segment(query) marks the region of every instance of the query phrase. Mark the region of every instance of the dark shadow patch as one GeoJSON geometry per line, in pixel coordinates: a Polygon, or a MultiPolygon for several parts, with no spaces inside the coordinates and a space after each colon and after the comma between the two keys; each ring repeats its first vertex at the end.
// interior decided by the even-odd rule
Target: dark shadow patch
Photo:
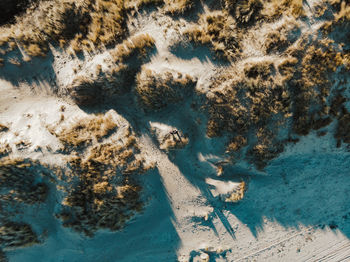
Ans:
{"type": "Polygon", "coordinates": [[[15,15],[19,15],[25,11],[30,5],[34,4],[38,0],[1,0],[0,3],[0,25],[2,25],[8,23],[14,23],[15,21],[15,15]]]}
{"type": "MultiPolygon", "coordinates": [[[[51,90],[45,90],[55,93],[59,90],[56,89],[56,74],[53,68],[54,58],[52,53],[49,51],[45,57],[31,57],[31,60],[27,62],[24,62],[20,51],[17,49],[6,55],[6,60],[3,65],[0,69],[0,78],[7,81],[11,82],[14,86],[18,87],[22,83],[28,83],[29,85],[38,87],[40,89],[44,89],[48,88],[51,90]],[[13,64],[17,62],[20,64],[13,64]]],[[[39,89],[34,91],[40,91],[39,89]]]]}
{"type": "Polygon", "coordinates": [[[178,57],[179,58],[185,60],[190,60],[196,58],[198,58],[202,63],[205,62],[211,62],[216,65],[219,66],[225,66],[230,65],[228,61],[224,59],[219,59],[217,58],[217,54],[213,51],[211,50],[209,45],[198,45],[194,43],[188,42],[190,43],[181,42],[170,48],[171,53],[178,57]]]}

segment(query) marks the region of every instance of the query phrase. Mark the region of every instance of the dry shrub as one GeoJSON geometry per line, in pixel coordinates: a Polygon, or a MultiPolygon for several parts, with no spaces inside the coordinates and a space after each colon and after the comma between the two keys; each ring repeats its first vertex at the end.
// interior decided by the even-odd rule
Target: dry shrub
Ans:
{"type": "Polygon", "coordinates": [[[349,22],[350,20],[350,6],[348,2],[346,1],[338,1],[340,0],[333,1],[332,0],[330,1],[333,7],[338,11],[334,16],[334,22],[336,23],[340,23],[349,22]]]}
{"type": "Polygon", "coordinates": [[[125,8],[128,10],[136,8],[137,9],[148,6],[158,6],[164,4],[164,1],[162,0],[125,0],[124,3],[125,8]]]}
{"type": "Polygon", "coordinates": [[[105,98],[109,98],[113,95],[122,95],[130,91],[132,83],[135,81],[135,77],[141,66],[145,62],[150,58],[147,56],[155,47],[155,41],[149,34],[140,34],[124,41],[122,44],[117,45],[115,49],[111,51],[113,62],[110,67],[114,67],[110,70],[103,71],[101,66],[99,65],[96,72],[91,76],[83,74],[76,76],[67,88],[67,92],[78,105],[88,106],[99,103],[105,98]]]}
{"type": "Polygon", "coordinates": [[[341,53],[336,49],[337,47],[333,45],[335,43],[330,40],[324,40],[315,43],[308,48],[302,62],[304,80],[307,80],[306,85],[308,87],[317,85],[322,86],[326,85],[330,82],[327,78],[330,72],[335,72],[337,67],[343,64],[341,53]]]}
{"type": "MultiPolygon", "coordinates": [[[[347,103],[349,99],[345,97],[340,93],[337,94],[333,96],[330,108],[330,114],[336,118],[338,120],[337,123],[334,136],[337,140],[337,145],[340,146],[342,141],[343,142],[349,144],[350,144],[350,114],[345,106],[345,103],[347,103]]],[[[339,91],[343,93],[344,89],[339,91]]]]}
{"type": "Polygon", "coordinates": [[[276,134],[277,128],[272,129],[266,126],[258,129],[256,135],[257,140],[255,144],[251,147],[247,153],[248,158],[251,158],[251,161],[255,164],[258,169],[263,169],[267,164],[271,160],[276,157],[283,152],[284,146],[282,142],[278,141],[276,134]]]}
{"type": "Polygon", "coordinates": [[[267,34],[265,40],[264,45],[266,49],[266,53],[276,52],[280,52],[281,53],[289,46],[296,41],[296,40],[300,34],[300,30],[298,27],[297,23],[293,20],[291,21],[289,20],[287,25],[286,23],[272,31],[267,34]]]}
{"type": "Polygon", "coordinates": [[[323,41],[316,42],[308,47],[301,62],[301,76],[297,76],[297,79],[293,80],[291,84],[294,100],[293,130],[298,134],[304,135],[308,134],[311,129],[317,129],[331,122],[327,117],[328,109],[326,102],[327,97],[330,95],[330,85],[329,76],[335,71],[338,66],[342,65],[342,56],[333,45],[334,44],[330,41],[323,40],[323,41]]]}
{"type": "Polygon", "coordinates": [[[260,15],[260,10],[262,9],[263,5],[262,1],[258,0],[225,0],[225,8],[234,16],[236,20],[239,25],[246,25],[258,19],[260,15]]]}
{"type": "Polygon", "coordinates": [[[194,5],[194,1],[192,0],[125,0],[124,3],[125,8],[129,10],[132,9],[137,9],[148,6],[159,6],[163,5],[165,13],[173,15],[176,15],[183,14],[191,9],[194,5]]]}
{"type": "Polygon", "coordinates": [[[32,229],[30,225],[24,223],[12,222],[5,222],[0,225],[0,246],[1,246],[5,249],[9,249],[21,247],[26,247],[39,243],[38,238],[34,231],[32,229]]]}
{"type": "Polygon", "coordinates": [[[8,155],[12,152],[12,150],[9,144],[1,144],[0,147],[0,158],[8,155]]]}
{"type": "Polygon", "coordinates": [[[285,35],[280,32],[276,31],[274,32],[270,32],[267,36],[265,43],[266,51],[268,53],[279,51],[281,51],[289,46],[290,43],[289,42],[286,35],[285,35]]]}
{"type": "Polygon", "coordinates": [[[176,103],[184,100],[185,96],[189,94],[193,89],[196,83],[196,81],[191,76],[169,71],[162,73],[156,73],[153,71],[148,69],[144,69],[137,77],[136,93],[140,102],[143,107],[147,109],[158,110],[170,104],[176,103]]]}
{"type": "Polygon", "coordinates": [[[6,125],[0,123],[0,132],[7,132],[9,129],[6,125]]]}
{"type": "Polygon", "coordinates": [[[30,56],[45,56],[45,53],[44,52],[38,44],[29,44],[26,49],[27,54],[30,56]]]}
{"type": "MultiPolygon", "coordinates": [[[[333,96],[330,107],[330,115],[334,116],[338,118],[345,113],[346,113],[346,109],[344,106],[344,104],[347,100],[342,94],[338,93],[333,96]]],[[[343,89],[342,91],[344,91],[343,89]]]]}
{"type": "Polygon", "coordinates": [[[173,15],[183,14],[188,11],[191,10],[194,5],[194,1],[192,0],[164,0],[165,4],[164,11],[165,9],[165,12],[170,14],[173,15]]]}
{"type": "MultiPolygon", "coordinates": [[[[289,93],[287,89],[276,81],[271,76],[265,79],[259,75],[255,78],[250,78],[232,79],[231,75],[236,73],[228,71],[218,77],[213,84],[211,93],[208,97],[209,107],[209,120],[207,130],[208,137],[218,136],[226,131],[243,135],[252,127],[266,124],[275,115],[289,113],[289,93]]],[[[263,71],[264,75],[267,72],[263,71]]]]}
{"type": "Polygon", "coordinates": [[[2,194],[0,195],[0,199],[4,201],[11,201],[22,202],[28,204],[33,204],[37,203],[44,202],[47,196],[48,189],[47,185],[41,182],[38,182],[41,172],[45,172],[46,169],[38,163],[27,159],[18,159],[2,158],[0,161],[0,187],[2,190],[2,194]]]}
{"type": "Polygon", "coordinates": [[[349,43],[350,37],[350,33],[348,32],[348,28],[350,24],[350,5],[348,1],[332,0],[327,1],[327,3],[331,5],[330,12],[332,15],[333,13],[333,20],[329,19],[323,24],[321,29],[322,29],[325,36],[332,35],[330,34],[334,32],[338,35],[338,39],[340,36],[339,42],[344,42],[344,44],[348,45],[349,43]],[[338,33],[341,32],[341,34],[338,33]]]}
{"type": "Polygon", "coordinates": [[[286,57],[278,66],[278,70],[281,74],[283,77],[283,82],[286,82],[292,79],[296,70],[296,66],[298,63],[298,59],[294,57],[290,56],[291,57],[286,57]]]}
{"type": "Polygon", "coordinates": [[[245,146],[247,145],[247,138],[241,135],[237,135],[239,136],[236,136],[232,139],[230,141],[226,148],[226,153],[235,152],[239,151],[241,149],[245,146]]]}
{"type": "MultiPolygon", "coordinates": [[[[90,236],[97,230],[101,228],[113,230],[118,230],[122,228],[126,222],[135,212],[140,211],[143,205],[140,197],[141,188],[134,178],[136,174],[144,173],[151,167],[145,165],[145,161],[139,151],[136,138],[132,132],[127,128],[123,133],[117,136],[118,140],[113,140],[103,143],[98,143],[91,147],[80,153],[77,152],[69,158],[70,175],[74,178],[74,183],[71,188],[67,188],[67,195],[63,202],[63,210],[57,216],[63,220],[63,225],[90,236]]],[[[85,127],[84,133],[89,133],[88,127],[85,127]]]]}
{"type": "Polygon", "coordinates": [[[47,198],[48,192],[48,188],[47,184],[43,182],[45,176],[51,177],[51,174],[49,170],[38,162],[27,159],[14,159],[7,157],[0,159],[0,202],[1,206],[0,219],[0,247],[4,249],[10,249],[28,246],[39,243],[37,235],[33,231],[29,224],[15,222],[11,222],[11,217],[22,211],[17,209],[24,206],[23,204],[27,205],[42,204],[47,198]]]}
{"type": "Polygon", "coordinates": [[[70,95],[75,102],[79,105],[89,105],[96,104],[100,102],[102,97],[100,96],[103,94],[102,89],[101,91],[103,85],[102,81],[97,81],[93,79],[86,76],[80,75],[73,79],[72,83],[67,88],[67,90],[70,95]]]}
{"type": "Polygon", "coordinates": [[[263,168],[269,160],[276,156],[284,149],[280,147],[277,137],[279,131],[287,122],[286,120],[291,113],[291,100],[290,93],[287,86],[283,84],[283,76],[277,72],[273,63],[268,60],[263,61],[246,63],[243,72],[239,72],[234,68],[222,72],[211,85],[211,92],[207,94],[208,104],[209,119],[207,127],[207,136],[212,137],[227,134],[233,137],[226,147],[226,152],[235,157],[241,157],[240,152],[248,145],[247,159],[259,168],[263,168]],[[252,131],[258,134],[251,140],[252,131]]]}
{"type": "Polygon", "coordinates": [[[243,199],[244,197],[245,192],[247,189],[247,185],[243,180],[241,183],[240,181],[238,188],[228,196],[225,200],[225,202],[237,202],[243,199]]]}
{"type": "Polygon", "coordinates": [[[29,6],[38,1],[34,0],[3,0],[1,1],[0,2],[0,25],[8,23],[12,23],[15,22],[15,16],[20,14],[26,10],[29,6]]]}
{"type": "Polygon", "coordinates": [[[239,55],[241,47],[240,46],[240,40],[242,37],[241,33],[235,27],[235,23],[231,17],[227,13],[223,12],[212,12],[214,13],[205,14],[201,15],[199,20],[197,24],[191,27],[184,32],[184,36],[189,40],[197,44],[209,45],[218,57],[228,59],[235,59],[239,55]]]}
{"type": "Polygon", "coordinates": [[[17,19],[16,23],[4,29],[0,39],[0,43],[7,43],[10,45],[18,43],[24,48],[28,55],[35,56],[47,54],[49,42],[58,43],[63,46],[70,43],[72,44],[72,49],[77,52],[85,49],[91,52],[92,46],[99,47],[103,45],[110,45],[120,41],[126,35],[125,18],[124,1],[120,0],[112,0],[108,1],[100,0],[54,0],[50,1],[41,1],[38,7],[28,9],[26,14],[17,19]]]}
{"type": "Polygon", "coordinates": [[[275,69],[274,68],[274,64],[270,61],[261,61],[263,62],[247,63],[245,65],[244,72],[247,78],[256,78],[260,77],[265,80],[270,76],[274,74],[275,69]]]}
{"type": "Polygon", "coordinates": [[[160,149],[167,151],[175,149],[179,149],[183,148],[189,143],[189,139],[179,132],[179,135],[171,134],[169,134],[165,137],[160,145],[160,149]]]}
{"type": "Polygon", "coordinates": [[[101,44],[110,45],[121,39],[122,36],[124,36],[126,28],[124,22],[124,1],[120,0],[108,1],[98,0],[94,3],[93,12],[89,14],[91,14],[91,23],[88,29],[88,34],[87,38],[93,43],[98,46],[101,44]]]}
{"type": "Polygon", "coordinates": [[[261,12],[264,18],[265,19],[270,20],[274,20],[279,18],[283,15],[292,16],[296,18],[301,18],[306,16],[305,11],[303,5],[303,0],[266,0],[268,1],[264,1],[264,7],[262,11],[261,12]]]}
{"type": "Polygon", "coordinates": [[[8,61],[10,63],[19,67],[22,65],[20,59],[16,57],[11,57],[13,58],[9,58],[8,61]]]}
{"type": "Polygon", "coordinates": [[[103,138],[108,136],[115,132],[118,126],[114,119],[110,114],[103,115],[101,114],[80,119],[76,120],[71,126],[65,127],[60,130],[56,130],[49,126],[49,131],[57,137],[63,144],[67,152],[91,145],[95,141],[101,142],[103,138]]]}
{"type": "Polygon", "coordinates": [[[54,1],[52,6],[45,7],[42,11],[46,11],[46,17],[41,18],[45,24],[41,26],[45,33],[53,39],[57,41],[61,40],[72,40],[77,33],[81,33],[86,34],[88,29],[86,28],[90,21],[90,16],[88,10],[88,4],[83,4],[82,1],[62,0],[64,1],[54,1]]]}
{"type": "Polygon", "coordinates": [[[155,41],[153,37],[152,37],[148,34],[141,34],[134,36],[129,39],[126,40],[122,43],[116,46],[116,48],[112,51],[111,52],[112,57],[113,57],[115,62],[124,63],[128,60],[134,57],[136,57],[139,59],[145,58],[147,54],[150,50],[154,49],[155,45],[155,41]]]}
{"type": "Polygon", "coordinates": [[[62,209],[56,216],[63,221],[63,225],[90,236],[97,230],[102,228],[113,230],[120,230],[134,213],[140,211],[143,205],[141,198],[141,188],[135,178],[139,174],[146,172],[151,166],[146,164],[138,146],[137,140],[128,123],[120,117],[114,115],[112,110],[105,115],[95,116],[80,120],[68,128],[63,128],[61,132],[55,133],[66,147],[65,152],[74,152],[68,158],[67,169],[63,178],[63,189],[67,193],[62,203],[62,209]],[[117,128],[114,118],[118,121],[121,127],[106,140],[101,140],[117,128]]]}

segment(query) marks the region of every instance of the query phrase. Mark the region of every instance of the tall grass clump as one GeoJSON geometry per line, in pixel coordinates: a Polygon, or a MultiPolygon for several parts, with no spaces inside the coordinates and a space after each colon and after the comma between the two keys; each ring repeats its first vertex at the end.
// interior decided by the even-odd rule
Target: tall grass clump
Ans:
{"type": "Polygon", "coordinates": [[[167,106],[167,105],[176,103],[182,101],[192,92],[194,87],[196,83],[195,79],[188,75],[182,75],[181,73],[168,71],[160,73],[157,73],[149,69],[144,69],[138,74],[137,79],[136,94],[138,97],[139,101],[144,108],[154,110],[158,110],[167,106]]]}

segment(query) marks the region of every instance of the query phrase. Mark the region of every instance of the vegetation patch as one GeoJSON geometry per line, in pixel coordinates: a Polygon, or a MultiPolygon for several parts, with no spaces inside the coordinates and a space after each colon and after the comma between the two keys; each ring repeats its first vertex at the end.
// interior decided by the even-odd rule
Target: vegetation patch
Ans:
{"type": "Polygon", "coordinates": [[[40,174],[41,171],[45,172],[43,167],[39,163],[32,161],[28,159],[12,159],[7,157],[0,160],[0,186],[1,190],[0,199],[2,201],[14,201],[18,203],[32,204],[44,202],[46,199],[48,190],[48,186],[42,181],[42,177],[40,174]]]}
{"type": "Polygon", "coordinates": [[[240,41],[242,37],[241,32],[236,28],[236,24],[231,16],[224,12],[211,12],[213,13],[205,14],[201,15],[197,24],[194,25],[185,31],[184,34],[188,41],[191,41],[197,44],[209,45],[218,57],[230,60],[234,60],[238,57],[241,50],[240,41]]]}
{"type": "Polygon", "coordinates": [[[277,53],[275,52],[281,53],[284,51],[292,44],[296,41],[300,34],[300,30],[298,26],[294,20],[292,20],[287,24],[289,25],[284,24],[274,30],[269,32],[266,36],[264,43],[266,49],[266,53],[277,53]]]}
{"type": "Polygon", "coordinates": [[[101,102],[102,96],[101,98],[101,93],[103,85],[103,81],[93,81],[95,80],[84,75],[80,75],[75,78],[74,78],[72,82],[67,88],[67,90],[70,96],[74,101],[76,104],[81,105],[92,105],[101,102]]]}
{"type": "Polygon", "coordinates": [[[184,14],[184,13],[189,11],[190,10],[194,7],[194,1],[192,0],[164,0],[165,4],[164,8],[165,12],[171,14],[171,15],[175,15],[184,14]]]}
{"type": "Polygon", "coordinates": [[[15,22],[15,16],[20,14],[26,10],[31,4],[36,2],[36,0],[2,0],[0,3],[0,25],[7,23],[11,23],[15,22]]]}
{"type": "Polygon", "coordinates": [[[297,18],[302,18],[306,16],[306,15],[303,4],[303,0],[266,0],[268,1],[264,1],[264,7],[261,13],[264,19],[269,20],[275,20],[279,18],[283,15],[290,16],[297,18]]]}
{"type": "Polygon", "coordinates": [[[124,3],[125,8],[128,10],[135,9],[137,10],[143,7],[155,6],[159,6],[164,4],[164,1],[162,0],[125,0],[124,3]]]}
{"type": "Polygon", "coordinates": [[[248,62],[243,69],[243,73],[237,72],[235,68],[225,71],[213,82],[211,90],[207,96],[208,102],[209,121],[207,127],[207,134],[209,137],[220,136],[228,133],[232,138],[228,144],[226,149],[226,153],[238,156],[237,154],[249,143],[250,147],[247,157],[260,168],[263,168],[267,161],[278,155],[281,151],[281,148],[277,150],[276,147],[278,131],[290,114],[290,94],[287,87],[282,84],[282,75],[276,71],[275,65],[270,61],[248,62]],[[275,132],[266,132],[271,129],[275,132]],[[235,75],[240,77],[232,77],[235,75]],[[250,134],[254,134],[253,138],[250,134]]]}
{"type": "Polygon", "coordinates": [[[0,123],[0,133],[3,132],[7,132],[9,129],[7,126],[0,123]]]}
{"type": "Polygon", "coordinates": [[[207,96],[209,119],[207,127],[207,135],[211,137],[224,135],[228,133],[231,138],[228,143],[226,152],[237,157],[241,156],[240,152],[248,145],[245,157],[259,168],[263,168],[268,162],[282,152],[286,142],[291,141],[290,135],[306,135],[312,130],[318,130],[324,128],[336,118],[338,122],[335,134],[339,146],[342,142],[348,143],[348,110],[343,104],[348,100],[343,97],[332,93],[333,78],[334,74],[338,69],[345,72],[348,67],[348,57],[339,44],[331,40],[300,39],[297,44],[286,49],[284,57],[280,59],[278,63],[267,60],[245,63],[242,73],[236,68],[227,69],[217,76],[211,85],[211,89],[207,96]],[[282,126],[286,129],[292,128],[289,134],[284,134],[284,138],[279,135],[282,126]]]}
{"type": "Polygon", "coordinates": [[[317,129],[329,123],[328,112],[329,114],[329,106],[326,102],[327,98],[330,94],[330,88],[331,84],[330,80],[330,76],[343,62],[341,53],[337,51],[336,47],[331,42],[323,40],[325,41],[316,42],[309,46],[304,52],[304,56],[301,61],[301,75],[295,74],[294,78],[289,83],[291,92],[293,93],[294,99],[293,129],[297,134],[304,135],[308,134],[311,129],[317,129]]]}
{"type": "Polygon", "coordinates": [[[152,168],[145,161],[137,144],[137,140],[126,121],[120,118],[117,131],[116,122],[111,120],[112,111],[106,114],[108,115],[91,118],[77,129],[77,125],[73,125],[68,131],[57,135],[65,147],[64,151],[73,152],[68,158],[68,167],[65,180],[71,182],[64,188],[66,196],[62,203],[62,210],[56,216],[62,220],[63,225],[90,236],[97,230],[102,228],[114,231],[121,229],[130,218],[144,206],[141,200],[141,186],[137,183],[136,175],[143,173],[152,168]],[[108,135],[110,135],[109,140],[101,140],[108,135]],[[78,136],[84,139],[76,140],[78,136]],[[94,125],[100,127],[95,130],[94,125]],[[108,134],[113,130],[113,134],[108,134]]]}
{"type": "Polygon", "coordinates": [[[135,58],[139,59],[146,58],[146,57],[150,50],[154,49],[155,45],[155,41],[153,37],[152,37],[148,34],[142,34],[131,37],[130,39],[125,40],[120,44],[116,46],[114,50],[111,51],[111,54],[114,60],[114,62],[119,63],[127,63],[131,59],[135,58]]]}
{"type": "Polygon", "coordinates": [[[263,2],[259,0],[225,0],[225,9],[229,11],[229,12],[236,20],[239,25],[245,26],[252,22],[253,22],[259,18],[261,9],[263,8],[263,2]]]}
{"type": "Polygon", "coordinates": [[[49,43],[59,43],[62,47],[71,46],[74,52],[78,52],[84,50],[90,51],[103,45],[110,45],[122,40],[126,33],[125,18],[124,1],[120,0],[113,0],[109,1],[99,0],[53,0],[49,1],[41,1],[37,8],[31,8],[27,10],[27,13],[20,17],[15,24],[6,26],[1,28],[0,45],[7,45],[10,51],[18,45],[24,49],[29,56],[44,56],[48,50],[49,43]]]}
{"type": "Polygon", "coordinates": [[[102,102],[104,98],[109,97],[112,95],[122,95],[130,91],[132,83],[135,81],[135,77],[142,64],[148,61],[150,52],[155,49],[155,41],[149,34],[140,34],[124,41],[118,45],[110,52],[113,60],[108,66],[108,70],[102,70],[101,66],[98,68],[97,73],[92,73],[92,75],[85,74],[83,73],[76,76],[67,88],[67,92],[78,105],[87,106],[102,102]]]}
{"type": "Polygon", "coordinates": [[[231,75],[238,74],[234,70],[225,72],[216,79],[212,86],[212,90],[208,96],[209,110],[210,115],[207,132],[210,137],[220,135],[225,131],[243,134],[252,127],[266,124],[272,116],[281,113],[287,113],[289,110],[289,92],[285,87],[274,80],[277,76],[272,77],[271,65],[268,61],[267,63],[259,63],[254,65],[250,64],[246,67],[245,71],[248,76],[237,79],[233,79],[231,75]]]}
{"type": "Polygon", "coordinates": [[[12,152],[12,150],[9,144],[2,143],[0,146],[0,158],[8,155],[12,152]]]}
{"type": "Polygon", "coordinates": [[[57,130],[53,127],[49,127],[49,131],[59,139],[63,143],[65,152],[76,151],[80,149],[90,145],[94,142],[100,142],[106,137],[110,135],[115,132],[118,126],[116,121],[111,114],[101,115],[92,116],[76,120],[72,125],[57,130]]]}
{"type": "Polygon", "coordinates": [[[34,231],[32,229],[30,225],[24,223],[10,222],[0,223],[0,246],[4,249],[10,249],[30,246],[39,243],[38,238],[34,231]]]}
{"type": "Polygon", "coordinates": [[[195,79],[188,75],[182,75],[181,73],[177,72],[168,71],[160,73],[157,73],[149,69],[144,68],[137,76],[137,80],[136,93],[141,104],[144,108],[154,110],[158,110],[167,106],[167,105],[176,103],[184,100],[185,96],[190,94],[193,90],[196,83],[195,79]]]}

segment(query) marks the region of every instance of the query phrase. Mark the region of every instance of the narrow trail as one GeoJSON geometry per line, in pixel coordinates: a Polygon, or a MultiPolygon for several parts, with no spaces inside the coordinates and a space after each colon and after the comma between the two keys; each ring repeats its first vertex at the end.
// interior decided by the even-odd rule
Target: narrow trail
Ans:
{"type": "Polygon", "coordinates": [[[189,182],[181,172],[178,167],[171,162],[168,157],[167,154],[158,149],[149,136],[143,135],[141,138],[141,143],[144,147],[145,153],[150,159],[150,160],[155,162],[172,206],[175,218],[174,225],[182,241],[179,253],[186,254],[199,247],[205,245],[217,245],[221,242],[217,232],[221,231],[222,225],[213,225],[213,227],[200,227],[195,218],[197,218],[203,222],[205,222],[204,217],[213,210],[207,198],[202,193],[200,189],[189,182]],[[208,239],[207,243],[202,243],[203,239],[208,239]],[[203,238],[203,234],[207,236],[203,238]]]}

